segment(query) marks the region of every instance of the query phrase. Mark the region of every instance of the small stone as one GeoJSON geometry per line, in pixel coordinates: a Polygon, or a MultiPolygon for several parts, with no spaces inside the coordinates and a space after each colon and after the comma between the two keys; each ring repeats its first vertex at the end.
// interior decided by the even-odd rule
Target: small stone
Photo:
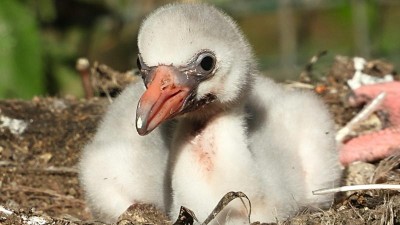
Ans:
{"type": "Polygon", "coordinates": [[[47,163],[51,160],[53,156],[52,154],[47,152],[48,153],[44,153],[39,156],[39,158],[42,164],[43,163],[47,163]]]}

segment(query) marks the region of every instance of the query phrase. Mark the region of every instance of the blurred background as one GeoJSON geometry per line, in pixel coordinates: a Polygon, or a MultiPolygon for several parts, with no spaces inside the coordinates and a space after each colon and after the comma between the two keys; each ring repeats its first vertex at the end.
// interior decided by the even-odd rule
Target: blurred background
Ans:
{"type": "MultiPolygon", "coordinates": [[[[60,96],[71,95],[79,97],[83,96],[80,78],[75,69],[75,62],[78,57],[87,57],[91,62],[98,61],[120,71],[126,71],[136,67],[136,37],[141,20],[155,8],[173,1],[163,0],[0,0],[0,98],[20,98],[29,99],[35,96],[60,96]]],[[[308,60],[319,51],[327,49],[328,55],[322,58],[318,65],[321,75],[326,72],[336,54],[388,60],[398,68],[400,64],[400,0],[203,0],[224,10],[236,20],[251,43],[263,73],[279,80],[296,79],[308,60]]]]}

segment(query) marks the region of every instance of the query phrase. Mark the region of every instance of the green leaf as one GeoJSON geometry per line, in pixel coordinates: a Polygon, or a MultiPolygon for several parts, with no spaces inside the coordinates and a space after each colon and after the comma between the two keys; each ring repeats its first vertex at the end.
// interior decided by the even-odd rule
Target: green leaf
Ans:
{"type": "Polygon", "coordinates": [[[0,87],[0,98],[30,98],[34,95],[41,95],[44,91],[44,86],[43,63],[41,51],[41,45],[37,25],[35,22],[35,17],[22,5],[18,1],[10,0],[1,0],[0,3],[0,87]]]}

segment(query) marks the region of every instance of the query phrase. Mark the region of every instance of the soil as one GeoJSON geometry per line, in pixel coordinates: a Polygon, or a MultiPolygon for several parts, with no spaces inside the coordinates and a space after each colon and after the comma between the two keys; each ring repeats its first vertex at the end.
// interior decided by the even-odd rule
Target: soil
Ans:
{"type": "MultiPolygon", "coordinates": [[[[14,100],[0,100],[0,224],[101,224],[92,220],[90,213],[84,202],[83,193],[79,186],[76,164],[79,159],[81,149],[90,139],[94,133],[97,125],[109,104],[107,98],[93,98],[89,100],[76,99],[71,97],[61,98],[35,98],[30,101],[14,100]]],[[[308,209],[285,221],[277,221],[282,224],[400,224],[400,194],[395,191],[360,191],[346,196],[338,196],[336,201],[329,210],[308,209]]],[[[336,60],[329,72],[323,80],[308,81],[328,104],[338,128],[344,126],[360,109],[348,106],[346,99],[350,91],[344,83],[354,73],[354,69],[349,58],[336,58],[336,60]]],[[[173,224],[165,220],[165,217],[151,207],[132,207],[121,219],[119,224],[173,224]],[[152,221],[136,219],[129,219],[132,211],[137,212],[143,212],[160,217],[160,223],[152,221]]],[[[378,168],[382,169],[378,162],[373,163],[353,164],[346,168],[343,184],[365,182],[375,175],[378,168]]],[[[400,183],[400,174],[397,160],[379,176],[379,182],[400,183]]],[[[148,217],[144,213],[141,217],[148,217]]]]}
{"type": "MultiPolygon", "coordinates": [[[[86,208],[78,182],[76,164],[80,154],[80,150],[95,132],[96,126],[107,106],[107,102],[102,99],[85,100],[48,98],[35,98],[31,101],[9,100],[0,101],[1,116],[8,118],[21,120],[27,123],[26,129],[20,134],[14,134],[6,127],[1,128],[0,137],[0,152],[1,156],[0,167],[0,192],[0,205],[19,212],[23,211],[38,214],[45,214],[52,217],[63,217],[67,215],[71,218],[78,218],[82,220],[90,219],[90,213],[86,208]]],[[[18,224],[18,221],[7,221],[3,223],[18,224]]]]}

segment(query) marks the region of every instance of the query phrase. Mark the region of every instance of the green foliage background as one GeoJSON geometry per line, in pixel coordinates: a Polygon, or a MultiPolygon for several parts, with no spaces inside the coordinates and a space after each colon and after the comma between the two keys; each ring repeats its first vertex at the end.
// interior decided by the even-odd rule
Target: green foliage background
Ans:
{"type": "Polygon", "coordinates": [[[1,0],[0,3],[0,97],[7,98],[14,97],[27,98],[44,93],[43,65],[41,44],[37,26],[33,13],[17,1],[9,0],[1,0]]]}
{"type": "MultiPolygon", "coordinates": [[[[140,23],[145,16],[159,6],[175,1],[169,0],[0,0],[0,98],[31,98],[36,95],[62,96],[67,95],[82,97],[82,90],[79,76],[75,70],[75,60],[79,57],[87,57],[91,62],[98,61],[121,71],[125,71],[134,68],[137,53],[136,38],[140,23]]],[[[287,0],[291,5],[291,14],[294,30],[295,48],[286,56],[293,54],[292,61],[286,60],[282,53],[283,37],[280,32],[286,21],[280,21],[279,16],[283,0],[203,0],[223,9],[236,20],[249,40],[259,61],[260,69],[267,75],[282,80],[287,78],[295,79],[311,56],[322,50],[328,50],[329,55],[321,60],[316,68],[326,68],[315,72],[321,75],[326,73],[336,54],[384,59],[398,66],[400,62],[400,30],[398,24],[400,20],[400,0],[287,0]],[[361,43],[362,38],[355,38],[354,12],[357,8],[356,3],[364,4],[366,17],[360,21],[367,24],[368,30],[359,37],[368,37],[368,43],[361,43]]]]}

